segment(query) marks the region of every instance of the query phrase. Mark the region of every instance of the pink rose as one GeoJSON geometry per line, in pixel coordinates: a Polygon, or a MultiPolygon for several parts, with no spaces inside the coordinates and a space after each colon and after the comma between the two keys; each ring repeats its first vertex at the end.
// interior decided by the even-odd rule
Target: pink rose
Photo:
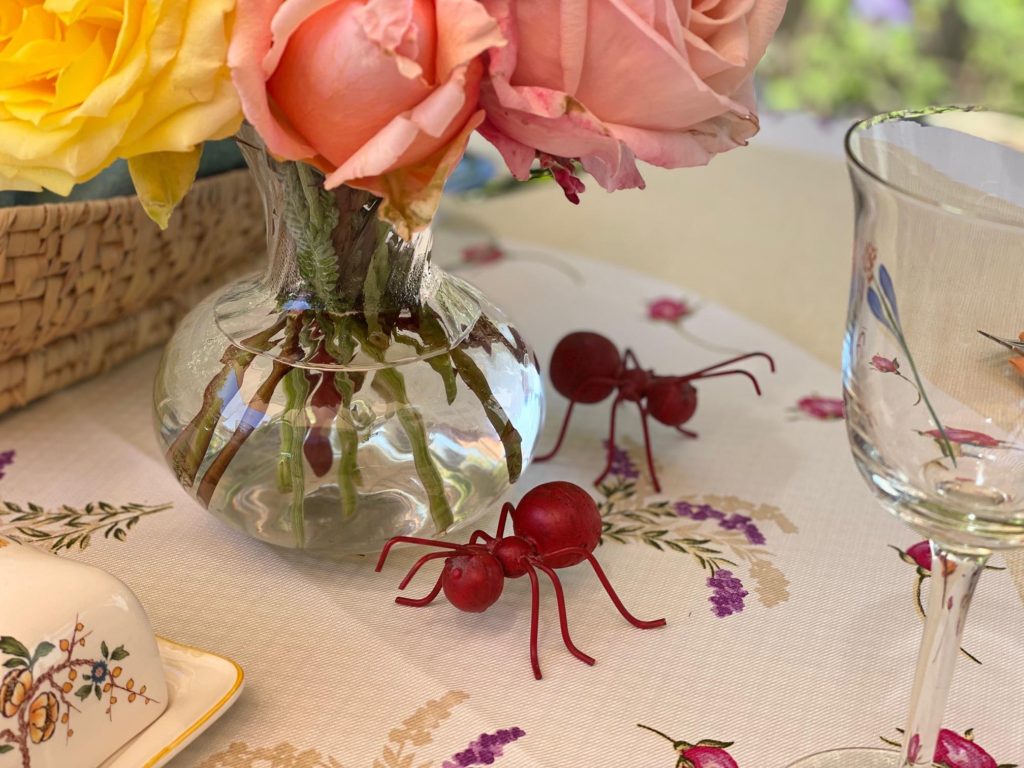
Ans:
{"type": "Polygon", "coordinates": [[[326,175],[326,188],[347,184],[383,197],[381,215],[396,225],[403,238],[428,224],[436,211],[443,185],[461,158],[470,134],[485,117],[477,102],[483,70],[482,52],[505,44],[497,23],[476,0],[240,0],[228,58],[246,116],[276,156],[316,164],[326,175]]]}
{"type": "Polygon", "coordinates": [[[608,190],[644,186],[634,158],[667,168],[703,165],[715,154],[743,144],[758,131],[752,75],[782,17],[786,0],[560,0],[481,0],[500,25],[509,45],[490,51],[489,77],[482,86],[481,101],[488,115],[480,130],[502,153],[513,175],[525,179],[537,151],[558,157],[575,158],[608,190]]]}

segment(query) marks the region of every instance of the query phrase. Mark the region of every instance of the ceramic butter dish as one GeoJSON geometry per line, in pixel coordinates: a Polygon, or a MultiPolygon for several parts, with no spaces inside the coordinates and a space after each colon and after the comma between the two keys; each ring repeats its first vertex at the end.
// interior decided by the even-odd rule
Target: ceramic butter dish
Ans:
{"type": "Polygon", "coordinates": [[[105,571],[71,560],[61,558],[0,540],[0,755],[0,768],[95,768],[156,720],[169,705],[168,688],[157,642],[141,604],[127,587],[105,571]]]}

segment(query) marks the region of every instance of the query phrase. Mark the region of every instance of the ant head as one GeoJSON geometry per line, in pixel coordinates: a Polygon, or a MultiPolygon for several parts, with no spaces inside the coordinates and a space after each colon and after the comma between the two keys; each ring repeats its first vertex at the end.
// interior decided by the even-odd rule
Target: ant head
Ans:
{"type": "Polygon", "coordinates": [[[447,558],[442,573],[442,587],[446,597],[456,608],[469,612],[483,612],[500,597],[504,582],[504,573],[498,559],[485,551],[481,553],[455,555],[447,558]]]}
{"type": "Polygon", "coordinates": [[[689,381],[676,378],[664,378],[653,381],[647,389],[647,409],[650,415],[661,423],[669,426],[678,427],[689,421],[693,416],[697,408],[697,392],[689,381]]]}

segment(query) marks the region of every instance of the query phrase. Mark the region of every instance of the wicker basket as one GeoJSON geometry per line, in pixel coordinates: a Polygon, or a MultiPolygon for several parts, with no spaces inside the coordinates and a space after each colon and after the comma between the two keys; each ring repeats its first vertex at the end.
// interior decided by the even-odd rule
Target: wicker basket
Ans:
{"type": "Polygon", "coordinates": [[[168,339],[181,314],[225,280],[256,268],[265,260],[264,218],[258,191],[243,169],[199,180],[176,212],[168,229],[162,232],[146,216],[135,197],[0,209],[0,413],[104,370],[168,339]]]}

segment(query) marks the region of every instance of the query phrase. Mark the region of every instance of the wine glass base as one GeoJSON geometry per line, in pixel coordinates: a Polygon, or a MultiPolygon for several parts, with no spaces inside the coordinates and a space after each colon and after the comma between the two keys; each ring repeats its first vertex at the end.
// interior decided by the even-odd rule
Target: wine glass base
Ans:
{"type": "Polygon", "coordinates": [[[790,764],[787,768],[898,768],[900,756],[899,752],[885,749],[867,748],[850,748],[825,751],[809,756],[790,764]]]}

